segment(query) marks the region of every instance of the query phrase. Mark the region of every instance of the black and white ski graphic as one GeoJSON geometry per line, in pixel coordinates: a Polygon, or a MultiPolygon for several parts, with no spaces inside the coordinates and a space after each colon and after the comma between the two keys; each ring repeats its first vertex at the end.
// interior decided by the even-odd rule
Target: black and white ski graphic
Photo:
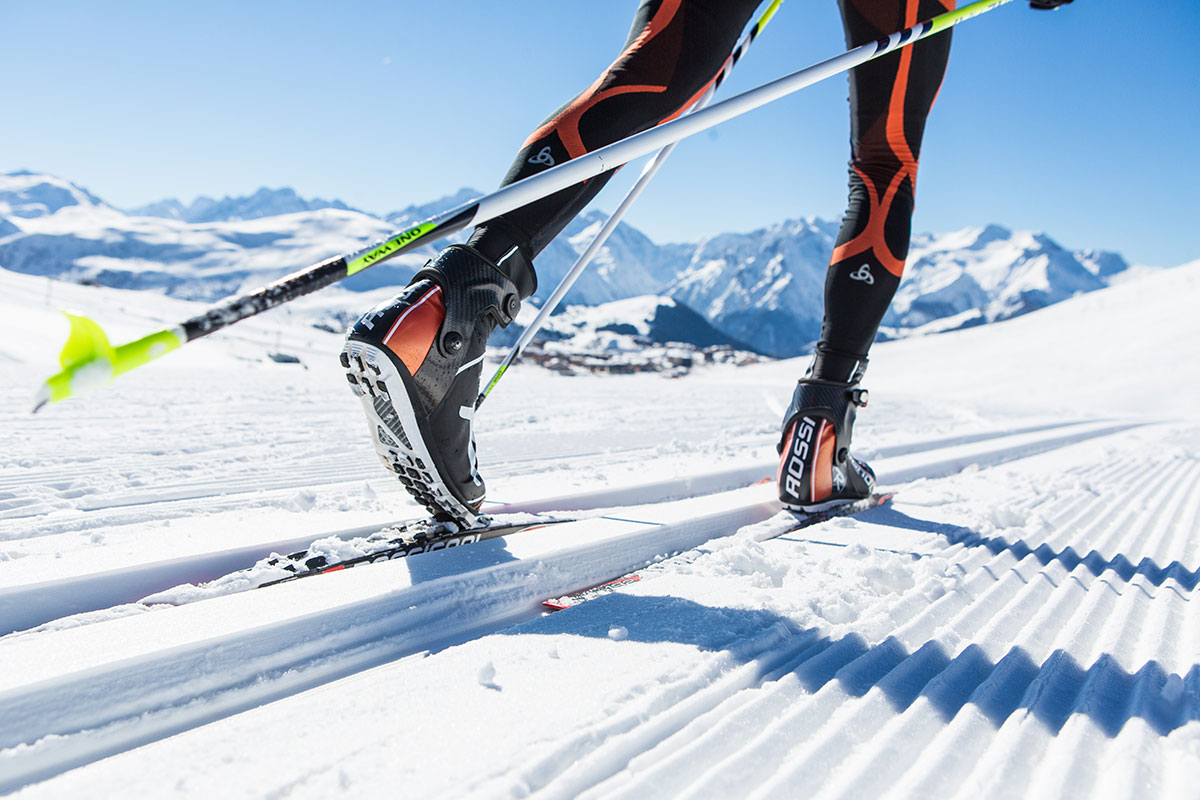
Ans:
{"type": "Polygon", "coordinates": [[[558,517],[524,514],[519,521],[496,520],[491,524],[463,530],[431,520],[416,520],[388,528],[368,538],[366,544],[371,551],[348,559],[331,562],[322,554],[311,555],[309,549],[267,561],[268,566],[278,566],[292,574],[260,584],[261,588],[305,577],[338,571],[365,564],[404,558],[414,555],[462,546],[538,528],[575,521],[576,517],[558,517]]]}

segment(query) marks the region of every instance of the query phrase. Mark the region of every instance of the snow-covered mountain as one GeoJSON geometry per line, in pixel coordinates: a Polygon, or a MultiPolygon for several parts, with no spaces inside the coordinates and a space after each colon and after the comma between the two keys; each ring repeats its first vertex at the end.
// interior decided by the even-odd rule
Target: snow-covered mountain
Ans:
{"type": "Polygon", "coordinates": [[[401,229],[423,221],[437,214],[467,203],[483,196],[484,192],[467,187],[459,189],[454,195],[449,195],[429,203],[411,205],[403,209],[386,214],[385,219],[396,228],[401,229]]]}
{"type": "Polygon", "coordinates": [[[174,197],[131,209],[127,212],[133,216],[154,216],[194,223],[248,220],[329,208],[341,210],[355,210],[338,200],[325,200],[320,198],[309,200],[299,197],[292,188],[270,189],[263,187],[250,196],[236,197],[227,196],[218,201],[202,195],[186,206],[174,197]]]}
{"type": "Polygon", "coordinates": [[[0,175],[0,218],[13,217],[28,219],[51,215],[67,207],[78,206],[107,208],[103,202],[84,189],[60,178],[23,170],[0,175]]]}
{"type": "MultiPolygon", "coordinates": [[[[269,281],[481,195],[472,188],[427,205],[414,205],[381,218],[351,209],[338,201],[304,200],[289,189],[259,191],[252,196],[214,201],[203,197],[187,206],[170,199],[125,213],[66,180],[29,171],[0,175],[0,266],[22,272],[126,288],[151,289],[190,299],[211,300],[269,281]]],[[[592,306],[635,297],[667,296],[693,309],[724,335],[769,355],[792,356],[807,352],[819,334],[824,275],[839,225],[814,218],[779,223],[753,232],[723,234],[691,244],[656,244],[632,226],[621,224],[566,299],[566,303],[592,306]]],[[[884,323],[880,338],[897,338],[920,332],[954,329],[1013,317],[1104,286],[1128,273],[1128,263],[1116,253],[1091,250],[1069,251],[1045,234],[989,226],[915,237],[904,282],[884,323]]],[[[593,211],[576,218],[538,258],[539,297],[547,296],[601,226],[605,215],[593,211]]],[[[435,250],[428,246],[353,277],[343,286],[357,292],[403,285],[435,250]]]]}
{"type": "MultiPolygon", "coordinates": [[[[386,222],[360,212],[327,207],[272,216],[199,223],[156,216],[134,216],[110,206],[74,184],[52,176],[23,172],[0,176],[0,231],[9,231],[14,221],[18,230],[0,236],[0,265],[19,272],[97,283],[118,288],[157,290],[181,298],[211,301],[240,290],[257,286],[367,240],[381,237],[392,229],[386,222]]],[[[419,256],[405,256],[346,282],[350,288],[362,289],[405,282],[423,259],[419,256]]],[[[226,203],[227,210],[253,213],[250,197],[226,203]]]]}
{"type": "MultiPolygon", "coordinates": [[[[1109,280],[1130,267],[1120,254],[1095,250],[1069,251],[1045,234],[988,226],[949,233],[914,236],[904,280],[884,321],[881,338],[897,338],[915,330],[948,330],[1014,317],[1108,285],[1109,280]]],[[[813,218],[786,222],[746,234],[726,234],[701,242],[667,293],[701,312],[719,329],[773,355],[792,356],[807,352],[820,331],[825,274],[839,225],[813,218]]]]}
{"type": "MultiPolygon", "coordinates": [[[[684,264],[693,248],[689,245],[658,245],[635,227],[622,223],[615,230],[604,247],[565,297],[564,302],[569,305],[596,305],[633,297],[656,294],[670,283],[684,264]]],[[[607,219],[607,215],[598,211],[585,211],[569,223],[562,233],[539,256],[536,263],[539,286],[534,300],[546,297],[568,271],[607,219]]],[[[396,228],[409,226],[480,197],[484,192],[464,187],[456,193],[431,203],[411,206],[387,215],[386,220],[396,228]]],[[[461,241],[466,238],[460,234],[451,241],[461,241]]],[[[436,251],[431,247],[424,250],[431,256],[436,251]]]]}
{"type": "Polygon", "coordinates": [[[837,231],[837,224],[816,219],[785,222],[747,234],[724,234],[700,242],[667,293],[695,309],[726,334],[753,344],[757,349],[772,355],[799,355],[819,335],[824,275],[837,231]]]}
{"type": "Polygon", "coordinates": [[[1129,267],[1118,254],[1092,251],[1070,252],[1044,234],[1012,231],[994,224],[981,229],[968,229],[951,234],[915,236],[911,251],[912,269],[896,295],[884,324],[898,328],[915,328],[938,320],[955,319],[962,325],[1010,318],[1108,285],[1105,279],[1129,267]]]}
{"type": "MultiPolygon", "coordinates": [[[[742,350],[753,350],[750,346],[717,330],[701,315],[671,297],[647,295],[595,305],[575,305],[563,307],[547,319],[539,338],[552,342],[570,340],[573,347],[593,352],[627,350],[646,344],[686,343],[699,347],[730,347],[742,350]]],[[[524,312],[503,336],[515,342],[522,329],[521,324],[530,321],[524,312]]],[[[498,335],[492,344],[500,344],[498,335]]]]}

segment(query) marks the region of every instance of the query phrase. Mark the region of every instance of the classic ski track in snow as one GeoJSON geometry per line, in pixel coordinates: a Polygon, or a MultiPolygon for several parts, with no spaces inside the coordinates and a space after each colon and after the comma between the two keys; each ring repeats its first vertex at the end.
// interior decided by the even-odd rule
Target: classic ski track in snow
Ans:
{"type": "MultiPolygon", "coordinates": [[[[748,658],[733,651],[723,657],[725,673],[718,682],[696,673],[694,690],[662,709],[641,707],[639,724],[588,733],[603,741],[584,757],[564,751],[545,755],[530,772],[544,777],[557,758],[564,769],[539,787],[549,796],[642,797],[778,796],[801,797],[973,797],[999,787],[1015,796],[1164,793],[1161,738],[1200,718],[1200,666],[1193,662],[1200,616],[1191,600],[1200,565],[1194,533],[1200,526],[1200,464],[1193,460],[1174,481],[1164,482],[1147,498],[1139,478],[1164,466],[1147,459],[1077,471],[1080,477],[1115,491],[1061,508],[1043,509],[1054,533],[1040,541],[990,539],[965,532],[941,554],[961,576],[961,587],[929,605],[902,603],[889,613],[895,628],[828,640],[807,629],[771,639],[748,658]],[[1171,703],[1167,681],[1175,682],[1186,704],[1171,703]],[[1162,641],[1181,642],[1174,652],[1154,654],[1162,641]],[[1072,547],[1081,541],[1095,545],[1085,555],[1072,547]]],[[[514,787],[507,775],[480,795],[514,787]]]]}
{"type": "MultiPolygon", "coordinates": [[[[534,548],[525,558],[506,552],[500,540],[415,558],[411,574],[407,560],[275,587],[248,596],[244,612],[276,605],[269,595],[284,591],[294,596],[282,619],[274,611],[249,630],[241,618],[232,630],[198,639],[177,633],[203,622],[205,603],[170,609],[163,613],[61,632],[78,638],[71,651],[88,654],[97,638],[115,635],[107,626],[160,619],[161,636],[176,642],[160,651],[160,636],[149,652],[132,652],[95,663],[86,655],[56,676],[25,687],[0,689],[0,703],[7,709],[0,730],[0,759],[22,749],[20,767],[2,790],[191,726],[199,719],[207,720],[435,646],[470,638],[471,632],[492,630],[538,614],[540,599],[578,585],[579,575],[621,573],[648,561],[665,548],[678,551],[769,516],[774,511],[767,486],[714,495],[706,515],[690,516],[687,501],[665,510],[665,521],[645,523],[598,519],[571,525],[599,527],[598,537],[581,531],[582,541],[572,547],[563,527],[525,533],[518,539],[534,548]],[[477,584],[474,603],[450,613],[466,579],[477,584]],[[412,583],[410,591],[396,589],[401,570],[412,583]],[[316,582],[331,588],[340,583],[336,597],[311,587],[316,582]],[[442,576],[421,582],[420,572],[441,569],[442,576]],[[60,713],[43,713],[52,697],[60,713]],[[87,700],[98,696],[106,698],[100,708],[87,700]],[[310,602],[323,596],[332,608],[310,602]],[[528,560],[534,559],[540,575],[533,575],[528,560]],[[191,619],[167,619],[181,612],[191,619]],[[357,579],[365,571],[374,579],[357,579]]],[[[26,651],[19,636],[1,648],[11,679],[40,659],[36,640],[26,651]]]]}
{"type": "MultiPolygon", "coordinates": [[[[372,525],[330,530],[323,533],[151,563],[72,578],[0,589],[0,636],[53,621],[58,618],[136,602],[145,597],[180,584],[210,581],[274,554],[299,551],[315,540],[333,536],[345,539],[367,535],[383,525],[372,525]]],[[[1031,453],[1034,449],[1058,446],[1063,441],[1096,435],[1095,424],[1077,422],[911,444],[893,450],[906,458],[905,465],[930,450],[939,453],[939,460],[888,470],[900,480],[910,479],[914,469],[928,478],[965,463],[994,462],[1031,453]]],[[[633,505],[734,488],[771,475],[775,465],[771,464],[649,483],[642,486],[587,492],[565,497],[488,507],[488,513],[544,512],[597,509],[633,505]]],[[[156,509],[169,516],[176,504],[166,503],[156,509]]],[[[885,458],[876,462],[879,469],[887,469],[893,460],[885,458]]],[[[414,508],[413,517],[420,516],[422,510],[414,508]]]]}
{"type": "MultiPolygon", "coordinates": [[[[58,646],[80,654],[94,652],[93,637],[118,637],[120,626],[161,628],[152,645],[111,651],[98,662],[85,655],[67,659],[55,675],[30,683],[22,664],[39,663],[44,642],[19,636],[0,642],[9,687],[0,691],[7,721],[0,725],[0,759],[10,759],[16,768],[2,788],[12,788],[421,651],[467,640],[537,616],[539,600],[620,574],[664,553],[681,551],[765,518],[771,513],[773,487],[761,486],[664,506],[628,510],[631,517],[661,523],[647,536],[647,524],[598,520],[569,526],[599,528],[572,543],[561,528],[442,553],[282,586],[244,597],[224,597],[151,615],[60,631],[58,646]],[[240,602],[242,609],[234,627],[223,632],[204,620],[224,617],[213,605],[240,602]],[[447,612],[466,581],[475,586],[470,607],[447,612]],[[282,611],[271,594],[279,589],[294,593],[282,611]],[[408,589],[398,589],[397,577],[414,581],[408,589]],[[104,696],[102,706],[88,700],[104,696]]],[[[572,795],[626,769],[642,751],[656,752],[679,737],[703,739],[687,729],[717,713],[729,702],[741,706],[746,692],[775,690],[819,652],[846,653],[846,660],[901,661],[895,646],[869,648],[861,634],[831,644],[781,621],[755,636],[725,643],[729,651],[655,701],[652,720],[642,704],[612,718],[600,729],[583,730],[580,742],[541,753],[524,785],[545,781],[555,794],[572,795]]],[[[958,470],[962,458],[977,464],[998,463],[1121,430],[1103,422],[1063,435],[1059,428],[984,440],[925,453],[925,468],[931,475],[958,470]]],[[[988,547],[964,542],[949,547],[964,554],[963,574],[991,576],[1017,543],[980,565],[973,564],[988,547]]],[[[846,666],[828,653],[812,663],[828,665],[846,666]]],[[[910,452],[900,467],[917,470],[910,452]]],[[[764,747],[755,744],[755,758],[762,758],[764,747]]],[[[1117,508],[1120,495],[1104,501],[1117,508]]],[[[1103,519],[1099,512],[1088,509],[1089,518],[1103,519]]]]}
{"type": "MultiPolygon", "coordinates": [[[[287,554],[304,549],[315,540],[333,537],[348,539],[370,535],[391,523],[383,523],[331,530],[318,534],[147,564],[72,578],[0,589],[0,636],[49,622],[70,614],[79,614],[121,604],[135,603],[143,598],[181,584],[199,584],[251,566],[272,554],[287,554]]],[[[627,506],[723,491],[752,483],[769,474],[774,464],[764,464],[756,467],[730,469],[627,487],[608,488],[515,504],[490,504],[487,509],[488,514],[514,514],[556,511],[583,512],[614,506],[627,506]]],[[[397,522],[421,517],[423,510],[414,508],[411,517],[393,520],[397,522]]]]}

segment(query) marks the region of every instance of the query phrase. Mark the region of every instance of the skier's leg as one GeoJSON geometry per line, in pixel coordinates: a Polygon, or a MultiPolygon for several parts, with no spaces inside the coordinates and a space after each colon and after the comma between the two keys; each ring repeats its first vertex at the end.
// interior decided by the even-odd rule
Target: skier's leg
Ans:
{"type": "MultiPolygon", "coordinates": [[[[874,473],[849,453],[856,408],[866,404],[866,392],[856,388],[867,362],[868,351],[900,281],[909,247],[916,174],[925,121],[940,87],[948,59],[950,35],[949,31],[858,67],[850,72],[851,148],[849,204],[826,277],[824,322],[810,374],[799,382],[784,420],[778,481],[781,501],[788,507],[809,510],[862,497],[874,490],[874,473]]],[[[955,0],[839,0],[848,47],[856,47],[953,8],[955,0]]]]}
{"type": "MultiPolygon", "coordinates": [[[[715,78],[760,0],[641,0],[626,43],[613,63],[583,92],[551,115],[528,137],[501,184],[506,185],[678,116],[697,100],[715,78]]],[[[533,259],[591,200],[612,176],[612,171],[559,192],[480,226],[469,243],[493,259],[518,244],[527,259],[533,259]]]]}
{"type": "MultiPolygon", "coordinates": [[[[826,278],[824,322],[814,371],[817,378],[851,381],[857,361],[863,363],[899,283],[908,253],[917,169],[925,122],[941,84],[949,54],[951,35],[949,31],[858,67],[850,72],[851,147],[849,203],[826,278]]],[[[954,8],[954,0],[839,0],[848,46],[858,46],[954,8]]]]}
{"type": "MultiPolygon", "coordinates": [[[[362,401],[377,451],[414,497],[436,515],[467,525],[476,523],[485,486],[476,469],[472,419],[482,371],[486,341],[496,325],[507,325],[537,286],[531,260],[600,190],[608,176],[599,176],[478,227],[466,246],[449,247],[417,274],[404,293],[368,313],[351,329],[341,358],[362,401]]],[[[642,0],[628,41],[616,60],[588,89],[549,118],[525,143],[504,181],[509,183],[671,118],[689,107],[716,76],[759,0],[642,0]]]]}

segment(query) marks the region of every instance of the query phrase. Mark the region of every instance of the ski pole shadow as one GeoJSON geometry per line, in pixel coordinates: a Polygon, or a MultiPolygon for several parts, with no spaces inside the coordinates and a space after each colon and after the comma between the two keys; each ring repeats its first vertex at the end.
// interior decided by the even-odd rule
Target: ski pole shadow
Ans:
{"type": "Polygon", "coordinates": [[[1107,738],[1114,738],[1135,718],[1163,737],[1188,723],[1200,721],[1200,665],[1194,664],[1182,675],[1169,674],[1157,660],[1149,660],[1133,672],[1126,671],[1114,656],[1104,652],[1086,669],[1068,652],[1060,648],[1038,663],[1025,648],[1015,646],[993,661],[982,646],[973,642],[954,655],[938,640],[929,640],[912,650],[894,636],[872,645],[857,632],[834,638],[770,611],[708,606],[680,598],[613,593],[559,613],[510,628],[503,635],[571,635],[597,639],[614,639],[613,647],[634,643],[688,645],[703,653],[723,653],[737,665],[755,664],[758,689],[780,681],[796,681],[809,695],[836,690],[858,699],[877,691],[898,715],[922,699],[947,725],[968,705],[974,706],[995,730],[1024,714],[1033,717],[1056,736],[1072,717],[1087,716],[1107,738]],[[611,632],[619,625],[619,637],[611,632]]]}

